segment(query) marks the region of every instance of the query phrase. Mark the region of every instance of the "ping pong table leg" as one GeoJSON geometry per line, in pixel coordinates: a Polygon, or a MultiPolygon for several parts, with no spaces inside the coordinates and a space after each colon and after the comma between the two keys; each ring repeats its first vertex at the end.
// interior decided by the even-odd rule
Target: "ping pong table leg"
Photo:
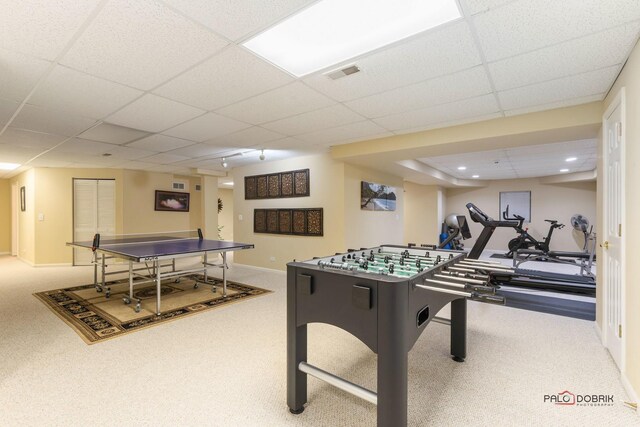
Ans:
{"type": "Polygon", "coordinates": [[[222,253],[222,260],[223,280],[223,297],[227,297],[227,290],[226,271],[227,266],[226,261],[226,253],[224,250],[222,253]]]}
{"type": "Polygon", "coordinates": [[[205,286],[208,282],[208,273],[207,269],[208,265],[208,253],[206,252],[204,252],[203,259],[203,266],[204,280],[205,286]]]}
{"type": "Polygon", "coordinates": [[[94,276],[94,286],[97,292],[101,292],[102,290],[100,286],[99,288],[98,281],[97,269],[98,267],[98,256],[97,252],[94,251],[92,255],[93,256],[94,276]]]}
{"type": "Polygon", "coordinates": [[[155,267],[156,273],[156,285],[157,289],[156,302],[156,307],[157,305],[156,312],[159,317],[161,314],[161,277],[160,262],[161,261],[157,260],[153,262],[155,267]]]}

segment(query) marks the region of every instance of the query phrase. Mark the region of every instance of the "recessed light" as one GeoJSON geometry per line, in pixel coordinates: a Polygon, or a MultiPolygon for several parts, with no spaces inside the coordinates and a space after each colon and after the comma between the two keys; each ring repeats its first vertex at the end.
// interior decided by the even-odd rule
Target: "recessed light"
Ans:
{"type": "Polygon", "coordinates": [[[467,166],[459,166],[457,169],[461,171],[468,169],[465,167],[467,166]]]}
{"type": "Polygon", "coordinates": [[[258,55],[298,77],[320,70],[382,47],[461,17],[456,0],[421,1],[411,0],[379,1],[373,2],[369,0],[323,0],[316,3],[247,41],[243,45],[258,55]]]}
{"type": "Polygon", "coordinates": [[[477,175],[473,175],[472,178],[478,178],[481,176],[477,175]]]}
{"type": "Polygon", "coordinates": [[[21,166],[21,164],[11,163],[6,163],[0,162],[0,170],[6,170],[8,171],[13,170],[21,166]]]}
{"type": "Polygon", "coordinates": [[[565,169],[560,169],[560,172],[569,172],[569,169],[563,168],[565,169]]]}
{"type": "Polygon", "coordinates": [[[572,162],[577,160],[577,157],[569,157],[564,161],[568,162],[572,162]]]}

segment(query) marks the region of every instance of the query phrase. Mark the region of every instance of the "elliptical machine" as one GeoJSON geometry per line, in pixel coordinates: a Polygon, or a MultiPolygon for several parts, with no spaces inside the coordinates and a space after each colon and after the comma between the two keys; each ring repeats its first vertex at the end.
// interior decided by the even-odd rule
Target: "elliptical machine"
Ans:
{"type": "Polygon", "coordinates": [[[546,254],[550,251],[550,243],[554,230],[563,228],[565,224],[561,224],[556,220],[545,219],[545,221],[550,223],[550,225],[547,236],[541,241],[536,239],[528,233],[528,228],[523,228],[523,225],[525,218],[519,215],[514,214],[509,218],[509,205],[507,205],[505,210],[503,213],[503,219],[507,221],[517,221],[518,223],[514,228],[518,234],[518,237],[511,239],[508,244],[509,251],[504,256],[511,259],[517,251],[521,249],[530,249],[532,248],[541,251],[546,254]]]}

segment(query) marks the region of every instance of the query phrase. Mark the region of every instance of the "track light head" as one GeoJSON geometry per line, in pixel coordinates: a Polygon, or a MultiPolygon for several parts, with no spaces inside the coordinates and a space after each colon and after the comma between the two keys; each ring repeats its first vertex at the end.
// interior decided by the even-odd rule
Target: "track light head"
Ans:
{"type": "Polygon", "coordinates": [[[261,161],[265,160],[264,150],[261,150],[261,154],[260,154],[259,158],[261,161]]]}
{"type": "Polygon", "coordinates": [[[226,161],[226,160],[223,156],[222,160],[221,165],[222,163],[223,168],[227,168],[228,164],[226,161]]]}

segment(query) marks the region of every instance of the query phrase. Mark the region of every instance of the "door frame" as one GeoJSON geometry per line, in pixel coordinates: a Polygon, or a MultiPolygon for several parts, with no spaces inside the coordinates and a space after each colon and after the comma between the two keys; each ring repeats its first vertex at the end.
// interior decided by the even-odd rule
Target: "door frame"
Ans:
{"type": "Polygon", "coordinates": [[[19,200],[19,196],[18,183],[14,182],[11,187],[11,225],[12,229],[11,234],[11,256],[18,256],[19,252],[19,207],[20,205],[19,200]]]}
{"type": "MultiPolygon", "coordinates": [[[[627,228],[626,211],[626,164],[625,160],[626,150],[626,90],[623,86],[615,96],[603,115],[602,135],[603,135],[602,153],[603,157],[603,168],[608,167],[607,141],[608,130],[607,125],[607,119],[618,106],[620,106],[621,122],[620,153],[621,160],[620,164],[621,184],[621,224],[622,232],[620,237],[621,247],[620,253],[621,273],[621,287],[620,302],[622,335],[621,342],[620,370],[623,374],[626,370],[626,350],[627,346],[626,311],[626,254],[624,249],[626,246],[626,232],[627,228]]],[[[608,300],[607,280],[603,280],[603,330],[601,334],[603,344],[607,349],[607,336],[608,300]]],[[[603,173],[603,195],[602,200],[604,205],[607,199],[606,195],[608,191],[608,184],[607,173],[603,173]]],[[[606,231],[607,217],[607,209],[603,206],[603,227],[606,231]]],[[[603,257],[601,270],[606,274],[605,250],[603,252],[603,257]]],[[[605,234],[602,238],[606,238],[605,234]]]]}

